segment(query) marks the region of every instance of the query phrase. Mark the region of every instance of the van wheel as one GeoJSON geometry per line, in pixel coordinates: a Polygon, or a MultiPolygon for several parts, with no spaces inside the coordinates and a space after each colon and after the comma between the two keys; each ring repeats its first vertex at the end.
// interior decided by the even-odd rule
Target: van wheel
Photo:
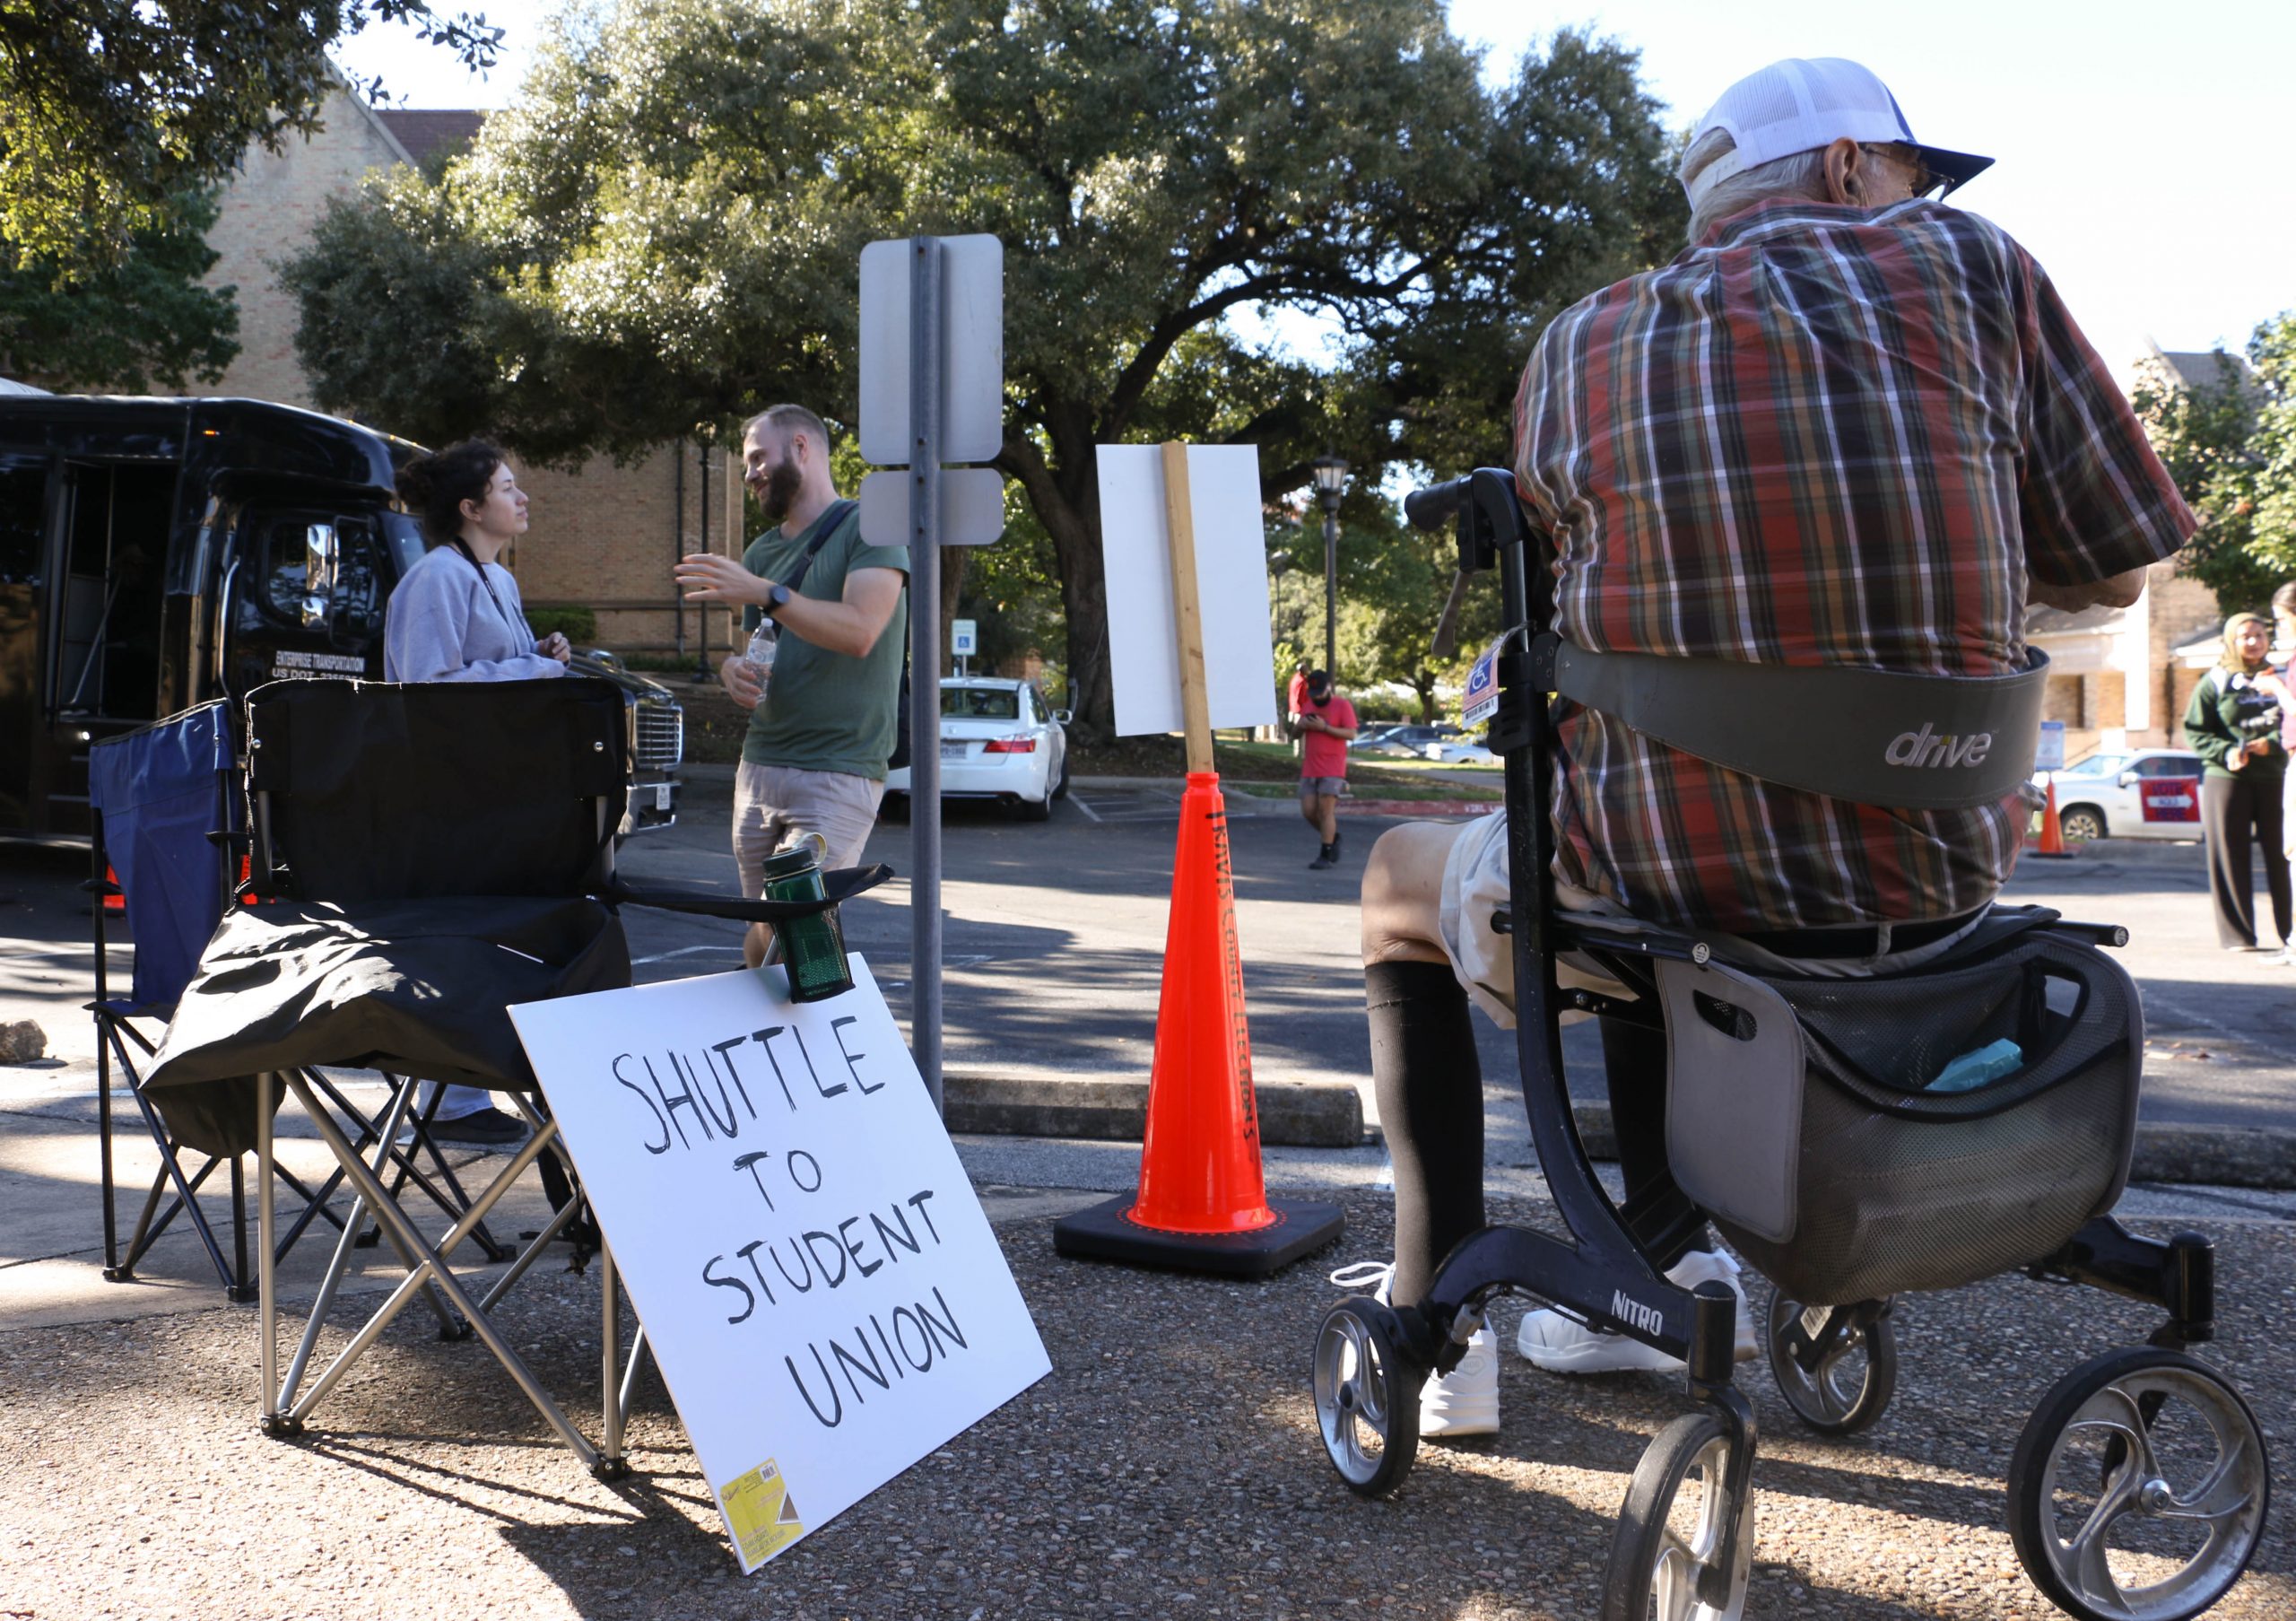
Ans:
{"type": "Polygon", "coordinates": [[[2062,836],[2068,841],[2101,841],[2108,837],[2108,826],[2102,811],[2092,806],[2079,806],[2060,813],[2059,824],[2062,836]]]}

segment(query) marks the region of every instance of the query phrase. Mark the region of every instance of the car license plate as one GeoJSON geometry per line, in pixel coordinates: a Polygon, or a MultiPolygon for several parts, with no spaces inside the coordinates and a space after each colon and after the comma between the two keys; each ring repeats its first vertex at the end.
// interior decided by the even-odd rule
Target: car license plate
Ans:
{"type": "Polygon", "coordinates": [[[944,760],[962,760],[967,756],[968,745],[962,742],[943,741],[940,746],[940,757],[944,760]]]}
{"type": "Polygon", "coordinates": [[[654,786],[654,806],[657,811],[666,813],[672,809],[674,785],[665,782],[654,786]]]}

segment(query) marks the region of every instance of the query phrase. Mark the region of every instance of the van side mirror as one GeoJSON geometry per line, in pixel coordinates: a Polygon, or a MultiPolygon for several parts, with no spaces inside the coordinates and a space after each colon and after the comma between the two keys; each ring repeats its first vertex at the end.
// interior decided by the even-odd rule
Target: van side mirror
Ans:
{"type": "Polygon", "coordinates": [[[2133,770],[2121,772],[2117,780],[2118,787],[2126,788],[2137,785],[2141,780],[2138,772],[2133,770]]]}
{"type": "Polygon", "coordinates": [[[337,531],[332,524],[317,523],[307,526],[304,582],[301,617],[306,629],[326,624],[338,581],[340,551],[337,531]]]}

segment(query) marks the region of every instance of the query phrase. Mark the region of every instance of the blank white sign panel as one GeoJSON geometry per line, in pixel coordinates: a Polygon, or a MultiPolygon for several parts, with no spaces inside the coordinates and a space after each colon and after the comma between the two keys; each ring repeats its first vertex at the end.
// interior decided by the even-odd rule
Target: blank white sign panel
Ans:
{"type": "MultiPolygon", "coordinates": [[[[1273,724],[1276,719],[1263,512],[1256,446],[1190,446],[1187,453],[1211,726],[1231,728],[1273,724]]],[[[1172,732],[1183,727],[1175,606],[1160,446],[1099,446],[1098,468],[1116,730],[1125,736],[1172,732]]]]}

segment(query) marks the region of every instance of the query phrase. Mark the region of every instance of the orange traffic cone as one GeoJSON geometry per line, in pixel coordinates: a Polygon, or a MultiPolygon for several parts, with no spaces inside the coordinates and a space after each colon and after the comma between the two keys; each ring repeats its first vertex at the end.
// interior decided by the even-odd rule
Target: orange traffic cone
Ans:
{"type": "Polygon", "coordinates": [[[1268,1198],[1265,1192],[1224,806],[1215,773],[1191,771],[1183,796],[1141,1172],[1136,1195],[1125,1195],[1059,1220],[1054,1229],[1056,1250],[1062,1254],[1248,1277],[1265,1277],[1340,1237],[1344,1215],[1335,1205],[1268,1198]]]}
{"type": "Polygon", "coordinates": [[[2038,857],[2050,858],[2068,858],[2072,853],[2064,842],[2052,777],[2047,787],[2039,849],[2034,852],[2038,857]]]}

